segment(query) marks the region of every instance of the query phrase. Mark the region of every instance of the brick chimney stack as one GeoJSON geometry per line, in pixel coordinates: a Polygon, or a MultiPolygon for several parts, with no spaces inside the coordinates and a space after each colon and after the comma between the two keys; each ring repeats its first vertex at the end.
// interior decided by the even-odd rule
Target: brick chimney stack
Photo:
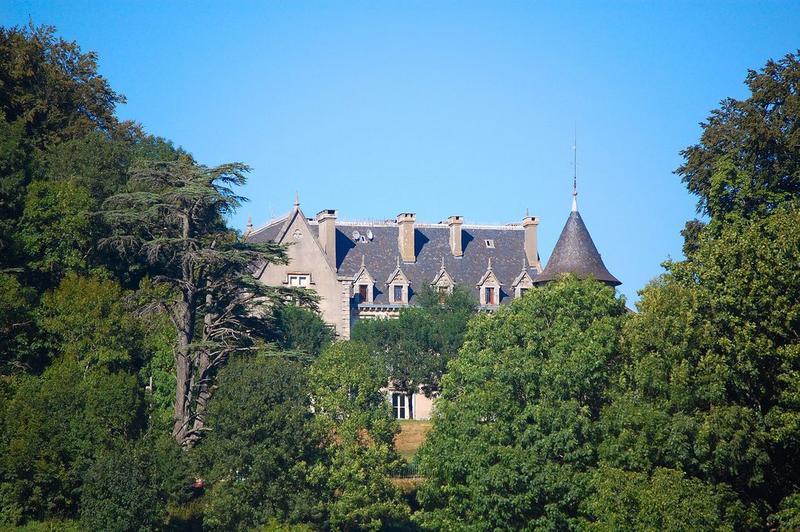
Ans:
{"type": "Polygon", "coordinates": [[[449,240],[451,252],[454,257],[463,257],[462,234],[463,217],[458,215],[453,215],[448,218],[449,240]]]}
{"type": "Polygon", "coordinates": [[[329,263],[334,270],[336,270],[336,225],[337,211],[332,209],[325,209],[316,214],[316,219],[319,229],[319,241],[329,263]]]}
{"type": "Polygon", "coordinates": [[[536,271],[541,272],[542,270],[539,258],[538,249],[537,233],[539,222],[539,218],[535,216],[526,216],[523,219],[522,225],[524,229],[524,248],[528,263],[532,267],[536,269],[536,271]]]}
{"type": "Polygon", "coordinates": [[[398,233],[398,246],[402,262],[416,262],[415,249],[415,221],[416,217],[414,213],[401,213],[397,215],[398,233]]]}

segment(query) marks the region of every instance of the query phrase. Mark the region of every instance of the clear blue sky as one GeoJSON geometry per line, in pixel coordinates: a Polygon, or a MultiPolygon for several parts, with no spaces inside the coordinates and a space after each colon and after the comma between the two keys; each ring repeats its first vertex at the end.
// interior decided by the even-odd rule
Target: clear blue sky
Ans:
{"type": "Polygon", "coordinates": [[[149,132],[171,139],[207,165],[239,160],[254,167],[249,183],[242,192],[252,200],[231,221],[242,230],[250,214],[257,226],[291,208],[295,189],[308,216],[324,208],[337,208],[342,219],[387,219],[402,211],[417,212],[418,220],[434,222],[459,213],[469,222],[504,223],[520,221],[526,209],[540,216],[540,253],[546,261],[569,213],[574,129],[578,125],[579,208],[609,269],[624,282],[621,289],[631,300],[668,258],[681,258],[680,228],[694,213],[695,201],[672,172],[681,162],[679,150],[698,140],[701,122],[723,97],[746,97],[745,72],[800,47],[800,2],[447,2],[419,1],[365,2],[45,2],[7,1],[0,5],[1,24],[54,24],[62,36],[100,54],[100,70],[128,100],[118,114],[141,122],[149,132]]]}

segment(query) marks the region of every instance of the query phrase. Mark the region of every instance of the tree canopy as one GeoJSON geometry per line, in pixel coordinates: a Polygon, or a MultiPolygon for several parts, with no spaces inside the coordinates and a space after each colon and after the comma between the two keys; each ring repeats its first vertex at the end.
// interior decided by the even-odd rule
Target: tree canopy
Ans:
{"type": "Polygon", "coordinates": [[[614,296],[614,290],[594,281],[567,279],[530,292],[493,315],[479,315],[470,324],[462,350],[448,367],[434,417],[434,428],[421,452],[421,472],[428,478],[418,494],[423,507],[422,523],[433,528],[452,528],[463,522],[477,529],[516,528],[567,528],[575,525],[579,501],[588,493],[583,474],[596,463],[597,423],[601,409],[608,401],[608,386],[619,367],[617,343],[625,312],[624,302],[614,296]]]}
{"type": "Polygon", "coordinates": [[[392,378],[398,387],[410,389],[420,385],[430,388],[437,386],[449,360],[455,356],[462,344],[468,321],[477,311],[477,303],[472,295],[465,287],[455,286],[452,292],[440,300],[441,295],[428,286],[422,288],[416,293],[417,306],[402,309],[397,320],[360,320],[354,325],[351,336],[354,340],[366,343],[370,352],[383,362],[386,374],[392,378]]]}
{"type": "Polygon", "coordinates": [[[676,171],[691,193],[698,197],[698,211],[714,220],[721,221],[731,214],[747,217],[768,214],[782,204],[796,200],[800,190],[800,161],[797,154],[800,141],[800,50],[775,61],[771,60],[760,70],[750,70],[745,81],[751,95],[743,101],[726,97],[701,125],[703,129],[699,142],[681,151],[685,161],[676,171]]]}

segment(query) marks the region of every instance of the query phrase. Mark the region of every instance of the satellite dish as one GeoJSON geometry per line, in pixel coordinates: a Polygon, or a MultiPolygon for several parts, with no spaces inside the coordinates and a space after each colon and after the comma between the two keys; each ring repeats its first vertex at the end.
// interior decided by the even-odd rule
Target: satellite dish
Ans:
{"type": "Polygon", "coordinates": [[[370,230],[368,230],[367,235],[367,239],[372,240],[373,240],[374,236],[373,232],[370,230]]]}
{"type": "Polygon", "coordinates": [[[353,239],[357,241],[360,239],[361,235],[359,231],[358,230],[354,230],[352,233],[352,235],[353,239]]]}

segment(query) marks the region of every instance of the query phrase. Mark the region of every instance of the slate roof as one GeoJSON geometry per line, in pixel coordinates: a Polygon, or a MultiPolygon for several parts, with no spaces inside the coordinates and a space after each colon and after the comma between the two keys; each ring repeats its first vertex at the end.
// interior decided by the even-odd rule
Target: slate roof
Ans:
{"type": "MultiPolygon", "coordinates": [[[[524,264],[532,278],[536,278],[536,270],[527,266],[524,248],[524,230],[520,225],[490,226],[462,225],[462,237],[463,257],[457,258],[452,256],[449,243],[449,229],[446,223],[434,224],[415,224],[416,263],[400,263],[401,270],[410,281],[409,303],[414,304],[415,290],[432,283],[440,271],[443,258],[446,271],[456,283],[471,289],[477,301],[479,293],[476,285],[486,272],[490,256],[492,260],[492,270],[501,283],[500,304],[507,304],[513,299],[513,281],[519,276],[524,264]],[[484,240],[494,240],[494,248],[487,248],[484,240]]],[[[336,265],[339,276],[353,278],[359,273],[362,263],[362,255],[367,270],[375,281],[374,305],[389,305],[388,290],[385,282],[397,267],[398,249],[398,225],[393,222],[360,223],[356,222],[336,221],[336,265]],[[365,236],[370,230],[373,238],[363,242],[352,237],[355,230],[365,236]]],[[[286,218],[272,221],[265,227],[250,234],[248,239],[254,242],[263,242],[275,239],[279,235],[286,218]]],[[[318,228],[317,221],[308,219],[311,228],[318,228]]]]}
{"type": "Polygon", "coordinates": [[[616,286],[622,283],[608,271],[578,211],[575,207],[570,214],[545,268],[538,276],[534,277],[533,282],[537,284],[555,280],[566,273],[573,273],[580,278],[593,277],[612,286],[616,286]]]}
{"type": "Polygon", "coordinates": [[[264,227],[258,229],[246,235],[248,240],[254,243],[262,243],[272,241],[276,239],[280,232],[289,215],[270,222],[264,227]]]}

